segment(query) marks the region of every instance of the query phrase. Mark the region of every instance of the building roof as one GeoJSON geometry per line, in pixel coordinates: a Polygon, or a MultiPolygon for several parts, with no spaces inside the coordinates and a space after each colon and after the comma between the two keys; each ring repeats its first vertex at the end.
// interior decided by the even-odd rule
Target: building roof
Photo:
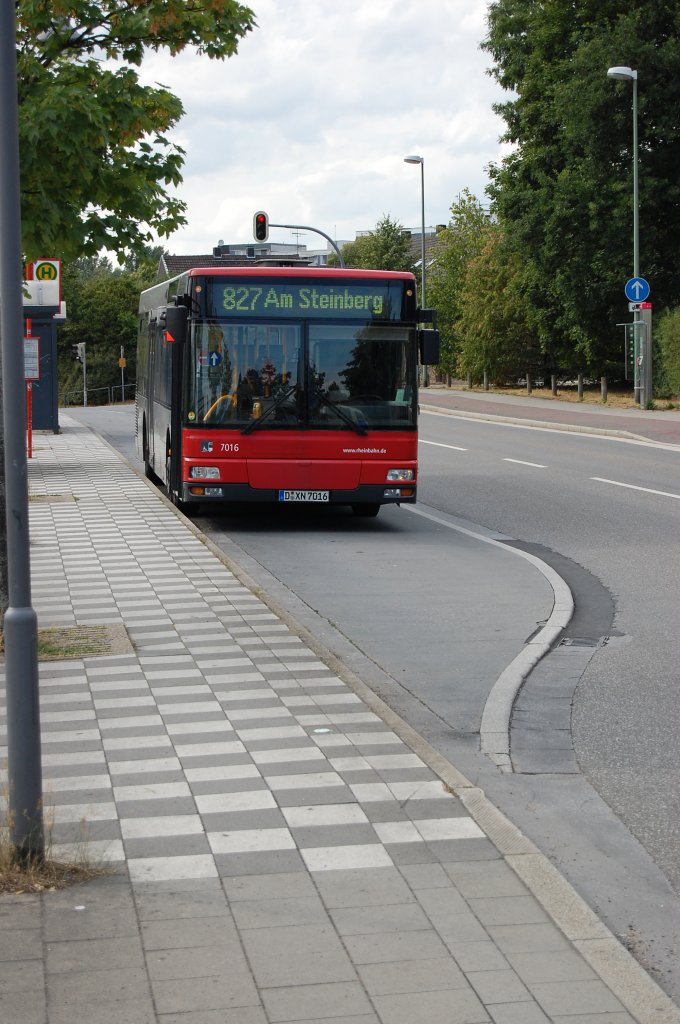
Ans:
{"type": "Polygon", "coordinates": [[[204,255],[173,255],[164,253],[160,259],[159,270],[159,277],[176,276],[196,267],[204,267],[223,266],[227,262],[232,262],[223,258],[217,259],[212,253],[204,255]]]}
{"type": "MultiPolygon", "coordinates": [[[[433,261],[439,231],[426,228],[425,233],[425,253],[426,265],[430,265],[433,261]]],[[[422,235],[421,232],[410,231],[410,254],[415,266],[419,268],[422,255],[421,239],[422,235]]]]}
{"type": "Polygon", "coordinates": [[[297,247],[282,245],[251,245],[247,246],[218,246],[211,254],[185,255],[175,255],[164,253],[160,258],[158,270],[158,281],[171,277],[175,277],[195,268],[215,268],[251,266],[268,264],[308,266],[314,259],[313,254],[295,251],[297,247]],[[239,250],[232,253],[225,251],[231,248],[239,250]],[[222,255],[214,254],[221,249],[222,255]]]}

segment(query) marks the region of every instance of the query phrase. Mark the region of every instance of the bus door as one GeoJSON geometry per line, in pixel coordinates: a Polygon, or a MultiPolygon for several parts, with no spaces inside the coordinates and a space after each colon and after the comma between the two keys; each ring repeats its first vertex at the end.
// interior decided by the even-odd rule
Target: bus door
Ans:
{"type": "Polygon", "coordinates": [[[161,479],[166,480],[166,458],[170,428],[170,417],[172,397],[172,345],[165,340],[164,321],[159,317],[151,329],[151,343],[149,349],[149,374],[148,433],[149,459],[156,473],[161,479]]]}
{"type": "Polygon", "coordinates": [[[160,467],[156,466],[155,451],[154,410],[155,404],[154,371],[156,347],[159,343],[159,337],[158,322],[152,319],[148,329],[147,373],[146,438],[148,453],[148,461],[157,474],[160,467]]]}

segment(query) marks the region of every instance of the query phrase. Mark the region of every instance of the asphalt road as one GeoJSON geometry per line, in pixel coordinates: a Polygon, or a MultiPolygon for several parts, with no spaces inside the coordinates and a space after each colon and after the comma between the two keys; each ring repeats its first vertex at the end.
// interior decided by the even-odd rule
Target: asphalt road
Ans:
{"type": "Polygon", "coordinates": [[[680,636],[678,602],[678,538],[680,526],[680,452],[640,443],[424,415],[421,421],[421,501],[524,541],[550,549],[586,568],[612,596],[615,612],[612,630],[621,638],[596,652],[579,684],[573,707],[572,723],[574,746],[582,772],[648,850],[680,893],[680,636]]]}
{"type": "MultiPolygon", "coordinates": [[[[668,883],[680,893],[680,705],[677,699],[680,668],[680,617],[677,604],[678,530],[680,523],[680,453],[662,446],[427,414],[421,417],[420,509],[442,516],[445,525],[436,525],[409,508],[383,510],[377,520],[361,524],[342,514],[271,519],[255,509],[196,522],[267,589],[274,587],[329,635],[335,631],[348,638],[357,655],[355,667],[401,715],[471,778],[548,854],[595,909],[676,999],[680,1000],[680,903],[668,883]],[[477,729],[493,678],[545,614],[549,599],[541,576],[529,577],[511,554],[494,562],[482,544],[465,544],[447,522],[498,532],[541,556],[566,578],[577,600],[573,636],[610,638],[605,645],[589,651],[575,680],[570,737],[577,767],[572,771],[523,770],[520,756],[513,775],[500,775],[479,752],[477,729]],[[514,573],[519,583],[515,608],[498,608],[505,586],[494,586],[494,573],[504,581],[514,573]],[[470,607],[486,609],[483,623],[470,616],[470,607]]],[[[139,468],[132,438],[132,409],[74,410],[76,417],[93,426],[139,468]]],[[[550,655],[524,688],[540,723],[550,705],[550,688],[529,684],[550,678],[550,655]]]]}

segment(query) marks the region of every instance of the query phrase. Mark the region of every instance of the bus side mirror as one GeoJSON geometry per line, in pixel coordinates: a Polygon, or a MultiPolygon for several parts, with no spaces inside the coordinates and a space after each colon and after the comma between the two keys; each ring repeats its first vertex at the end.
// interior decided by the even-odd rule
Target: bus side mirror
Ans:
{"type": "Polygon", "coordinates": [[[185,306],[176,306],[172,305],[167,307],[165,315],[165,340],[168,342],[173,342],[181,344],[186,341],[189,309],[185,306]]]}
{"type": "Polygon", "coordinates": [[[418,332],[418,338],[420,361],[422,365],[437,365],[440,361],[440,338],[439,331],[435,329],[420,329],[418,332]]]}

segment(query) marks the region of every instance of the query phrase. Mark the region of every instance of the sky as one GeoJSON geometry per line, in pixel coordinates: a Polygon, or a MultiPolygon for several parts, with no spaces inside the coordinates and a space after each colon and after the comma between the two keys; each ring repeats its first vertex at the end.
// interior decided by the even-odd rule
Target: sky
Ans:
{"type": "MultiPolygon", "coordinates": [[[[258,26],[242,40],[235,57],[216,62],[187,51],[173,59],[167,53],[149,54],[139,75],[145,84],[162,83],[181,99],[186,113],[169,137],[186,150],[182,187],[175,190],[187,204],[187,227],[161,242],[170,254],[209,253],[220,239],[227,243],[251,242],[253,213],[264,209],[273,223],[314,226],[337,240],[354,240],[357,231],[372,230],[384,214],[411,230],[421,230],[421,167],[403,162],[406,154],[424,157],[425,226],[448,222],[450,206],[466,187],[483,202],[489,163],[500,161],[506,149],[498,142],[504,125],[491,106],[506,97],[487,72],[491,59],[478,47],[486,32],[487,0],[249,0],[258,26]]],[[[323,238],[308,232],[296,239],[311,249],[326,247],[323,238]]],[[[293,231],[271,228],[272,241],[296,242],[293,231]]]]}

